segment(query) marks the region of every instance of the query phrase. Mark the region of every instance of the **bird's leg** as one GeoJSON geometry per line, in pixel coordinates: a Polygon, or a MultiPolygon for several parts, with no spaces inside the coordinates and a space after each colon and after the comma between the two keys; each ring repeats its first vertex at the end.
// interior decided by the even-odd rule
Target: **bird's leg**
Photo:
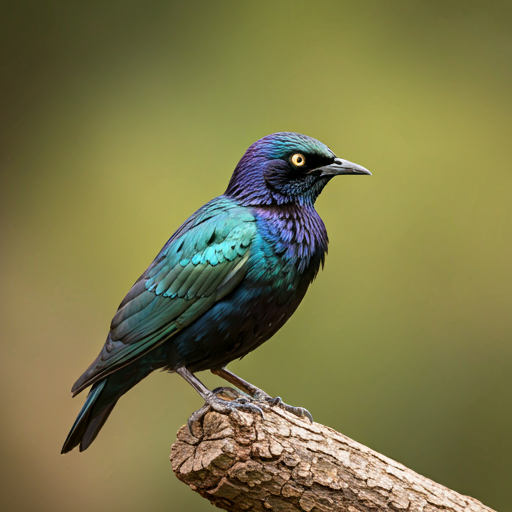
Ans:
{"type": "Polygon", "coordinates": [[[191,372],[183,366],[175,371],[181,376],[198,392],[205,402],[201,408],[192,414],[188,421],[188,425],[190,432],[194,435],[192,429],[192,424],[197,421],[201,420],[210,408],[220,413],[228,414],[236,410],[254,413],[264,416],[262,409],[256,405],[250,402],[230,388],[218,388],[212,392],[191,372]],[[222,398],[217,394],[226,396],[227,399],[222,398]]]}
{"type": "Polygon", "coordinates": [[[307,418],[311,422],[313,422],[313,418],[307,409],[300,407],[294,407],[284,403],[280,397],[273,398],[264,391],[241,378],[225,368],[217,370],[211,370],[212,373],[222,378],[246,393],[258,401],[262,401],[272,406],[277,406],[301,418],[307,418]]]}

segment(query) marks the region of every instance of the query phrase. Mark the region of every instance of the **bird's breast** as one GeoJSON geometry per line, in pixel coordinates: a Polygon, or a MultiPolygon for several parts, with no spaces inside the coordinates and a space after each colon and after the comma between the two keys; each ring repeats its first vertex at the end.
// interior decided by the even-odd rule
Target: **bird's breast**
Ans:
{"type": "Polygon", "coordinates": [[[322,220],[314,208],[296,205],[284,205],[271,207],[255,208],[254,213],[257,225],[259,239],[255,245],[255,256],[261,260],[263,269],[268,277],[287,280],[291,279],[308,280],[308,284],[313,280],[324,261],[327,250],[328,240],[326,229],[322,220]]]}
{"type": "MultiPolygon", "coordinates": [[[[179,356],[179,364],[185,363],[191,371],[199,371],[210,368],[219,368],[253,350],[271,337],[284,325],[298,307],[324,259],[327,248],[327,234],[322,221],[314,209],[306,212],[282,206],[275,210],[269,207],[254,208],[252,212],[257,228],[250,245],[248,260],[246,264],[247,273],[241,283],[234,291],[218,302],[202,317],[174,338],[172,344],[179,356]]],[[[172,357],[167,366],[172,370],[178,363],[172,357]]]]}

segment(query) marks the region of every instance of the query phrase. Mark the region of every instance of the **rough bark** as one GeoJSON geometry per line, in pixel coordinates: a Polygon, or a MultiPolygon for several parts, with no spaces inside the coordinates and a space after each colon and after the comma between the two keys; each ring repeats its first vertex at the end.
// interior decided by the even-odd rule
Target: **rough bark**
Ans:
{"type": "Polygon", "coordinates": [[[461,495],[412,471],[401,464],[370,449],[325,426],[300,419],[278,408],[266,410],[264,419],[250,414],[236,412],[228,416],[214,412],[207,413],[201,424],[194,423],[195,438],[185,426],[180,429],[177,440],[172,447],[171,456],[172,467],[177,477],[216,506],[229,511],[319,512],[328,511],[463,512],[494,512],[473,498],[461,495]]]}

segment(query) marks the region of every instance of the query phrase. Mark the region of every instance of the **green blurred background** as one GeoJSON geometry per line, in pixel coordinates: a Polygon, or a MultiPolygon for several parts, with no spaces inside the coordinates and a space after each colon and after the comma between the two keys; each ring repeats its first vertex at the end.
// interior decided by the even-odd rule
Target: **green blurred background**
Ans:
{"type": "MultiPolygon", "coordinates": [[[[372,178],[339,178],[330,184],[316,203],[332,238],[326,265],[293,319],[275,338],[230,369],[290,403],[307,407],[318,420],[459,492],[472,495],[498,510],[512,510],[512,264],[512,3],[504,1],[346,1],[326,2],[20,1],[2,2],[0,35],[1,253],[1,463],[2,511],[207,511],[212,507],[175,479],[167,457],[176,431],[202,402],[193,389],[176,375],[153,374],[122,399],[91,449],[61,457],[60,448],[86,396],[70,400],[70,386],[99,352],[119,301],[178,225],[203,203],[224,191],[232,170],[248,145],[266,134],[282,130],[303,132],[324,141],[340,156],[369,167],[372,178]]],[[[200,374],[208,386],[220,385],[216,376],[200,374]]]]}

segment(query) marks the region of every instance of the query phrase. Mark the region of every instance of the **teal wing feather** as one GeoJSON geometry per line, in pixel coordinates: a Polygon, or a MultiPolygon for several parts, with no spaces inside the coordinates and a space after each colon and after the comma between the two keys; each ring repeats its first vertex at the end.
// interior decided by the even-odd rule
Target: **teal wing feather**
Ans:
{"type": "Polygon", "coordinates": [[[202,315],[223,297],[235,289],[246,275],[251,244],[256,233],[254,218],[248,211],[237,206],[232,201],[222,198],[218,198],[197,211],[169,240],[157,257],[131,289],[122,302],[111,323],[111,330],[104,347],[96,360],[74,385],[72,390],[75,394],[102,378],[140,357],[161,344],[202,315]]]}

